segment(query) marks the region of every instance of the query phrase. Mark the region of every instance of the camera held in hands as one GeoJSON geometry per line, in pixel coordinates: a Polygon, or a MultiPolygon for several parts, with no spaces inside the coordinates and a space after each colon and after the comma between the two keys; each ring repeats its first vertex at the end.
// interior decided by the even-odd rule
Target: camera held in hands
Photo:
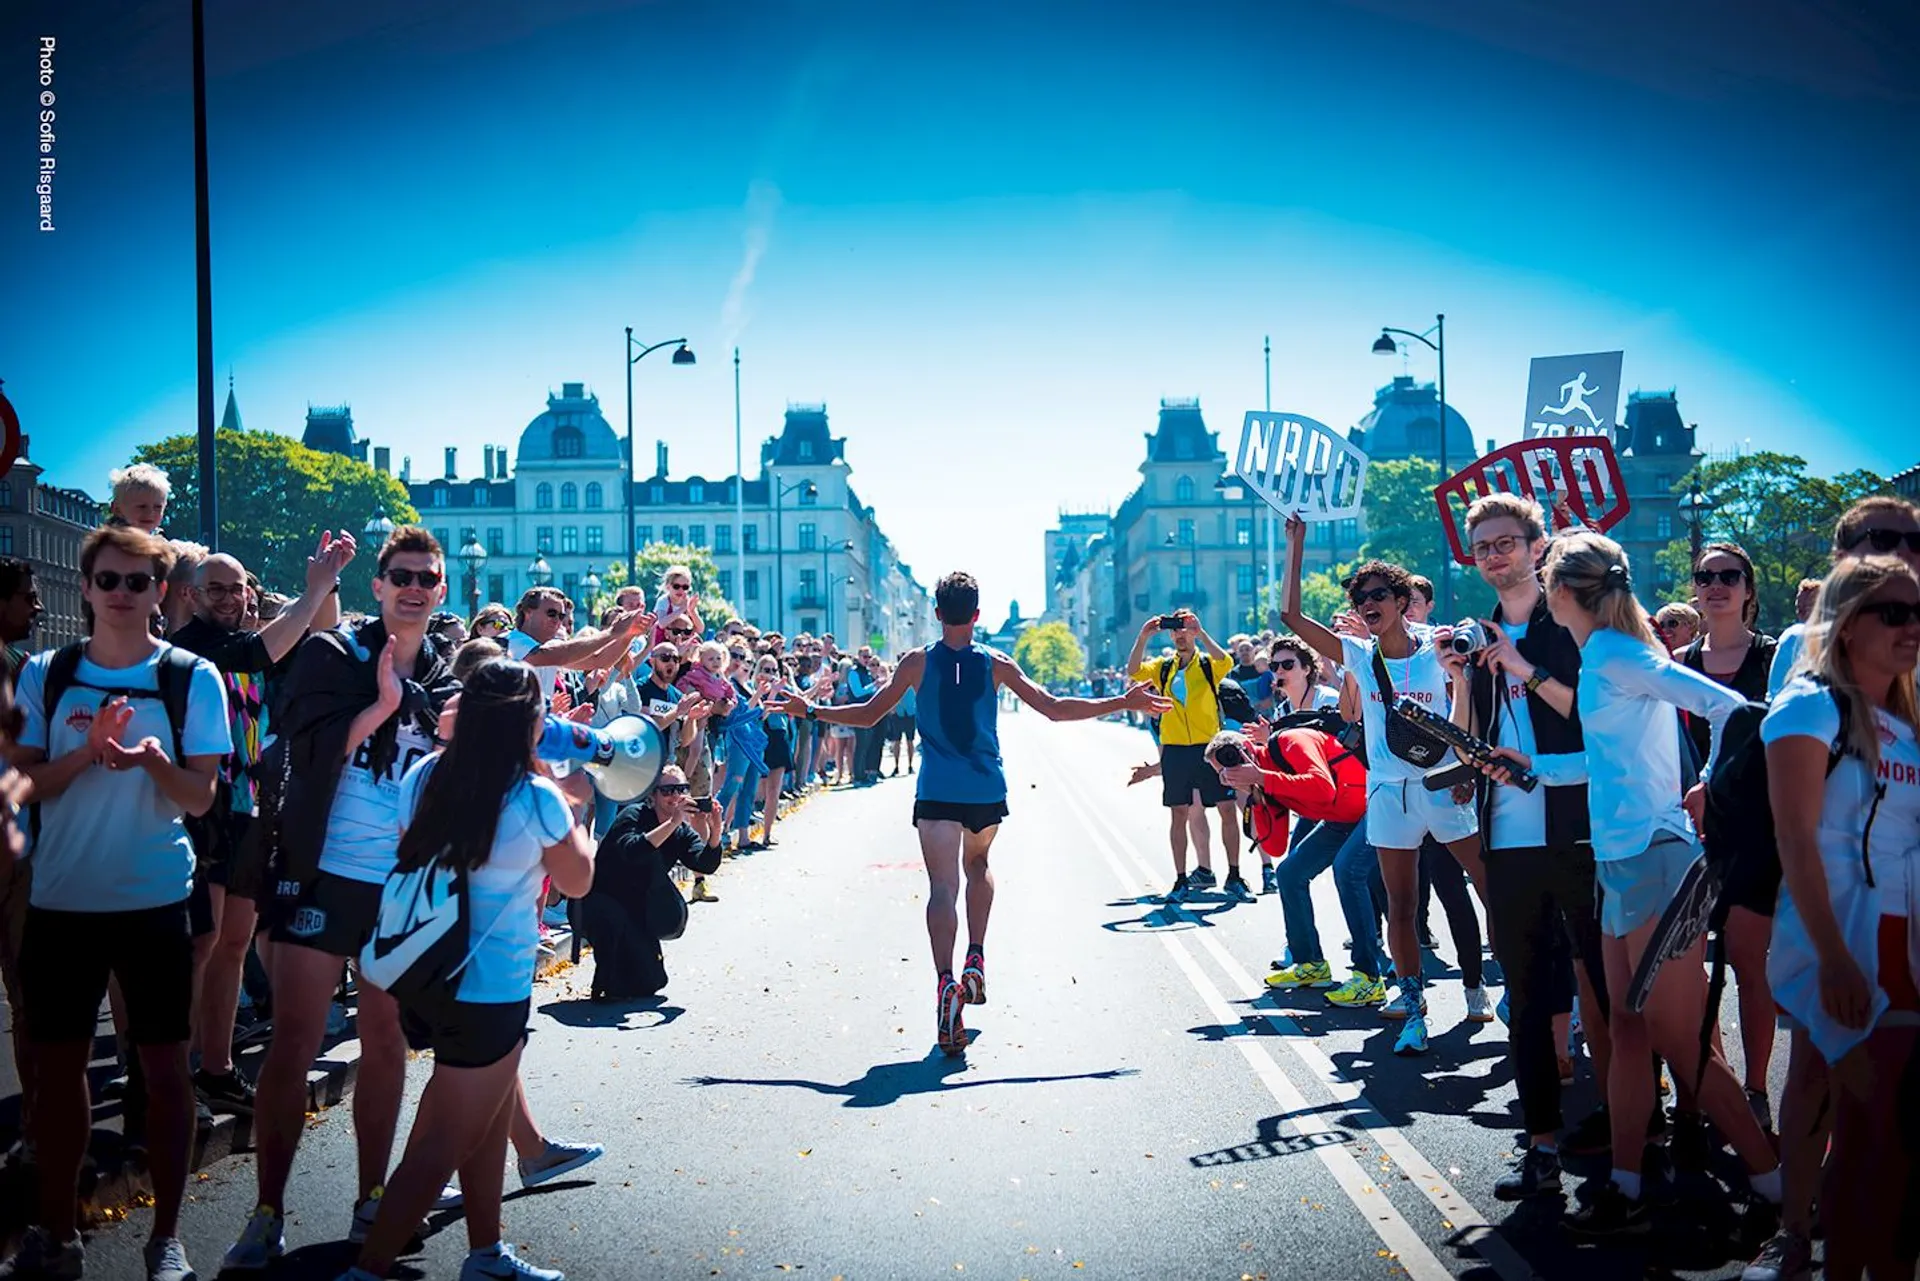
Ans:
{"type": "Polygon", "coordinates": [[[1467,619],[1453,626],[1447,644],[1453,654],[1470,657],[1484,650],[1491,642],[1491,638],[1482,624],[1476,619],[1467,619]]]}
{"type": "Polygon", "coordinates": [[[1178,613],[1161,615],[1157,620],[1157,626],[1159,630],[1179,630],[1183,625],[1182,615],[1178,613]]]}
{"type": "Polygon", "coordinates": [[[1241,736],[1230,732],[1223,732],[1209,744],[1204,755],[1205,759],[1217,769],[1228,769],[1248,763],[1251,759],[1246,748],[1245,741],[1241,736]]]}

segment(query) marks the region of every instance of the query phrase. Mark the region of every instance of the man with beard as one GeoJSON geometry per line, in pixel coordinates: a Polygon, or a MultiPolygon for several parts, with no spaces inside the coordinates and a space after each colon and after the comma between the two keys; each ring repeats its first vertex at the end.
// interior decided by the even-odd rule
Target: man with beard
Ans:
{"type": "Polygon", "coordinates": [[[262,867],[241,867],[239,855],[257,809],[256,766],[269,733],[266,691],[267,673],[289,656],[308,631],[332,628],[338,621],[337,579],[357,550],[352,535],[326,532],[308,562],[304,593],[256,632],[245,628],[250,602],[257,598],[239,559],[217,552],[199,562],[192,590],[196,613],[168,637],[174,644],[215,664],[225,682],[234,749],[223,765],[214,807],[203,817],[189,822],[200,867],[195,888],[209,931],[196,937],[195,1047],[201,1060],[193,1082],[201,1100],[214,1110],[250,1114],[254,1088],[232,1068],[232,1041],[242,973],[258,917],[256,899],[263,887],[262,867]]]}

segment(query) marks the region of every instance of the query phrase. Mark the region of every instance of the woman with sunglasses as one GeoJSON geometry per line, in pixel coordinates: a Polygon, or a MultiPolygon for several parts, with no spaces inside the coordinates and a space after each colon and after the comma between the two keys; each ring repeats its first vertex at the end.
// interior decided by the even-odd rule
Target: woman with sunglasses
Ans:
{"type": "MultiPolygon", "coordinates": [[[[1774,1005],[1766,980],[1767,955],[1780,879],[1779,861],[1774,850],[1737,851],[1712,918],[1712,928],[1718,931],[1737,984],[1746,1095],[1763,1129],[1773,1129],[1767,1084],[1774,1040],[1774,1005]]],[[[1734,543],[1709,543],[1695,560],[1692,579],[1703,626],[1695,640],[1674,657],[1677,662],[1738,692],[1745,700],[1765,702],[1775,643],[1752,629],[1759,610],[1752,562],[1746,551],[1734,543]]],[[[1711,728],[1702,718],[1692,717],[1686,722],[1696,761],[1705,762],[1710,747],[1711,728]]],[[[1695,1122],[1683,1114],[1675,1118],[1682,1126],[1695,1122]]]]}
{"type": "MultiPolygon", "coordinates": [[[[1831,561],[1836,566],[1849,559],[1869,555],[1892,555],[1920,574],[1920,510],[1903,499],[1887,495],[1876,495],[1856,502],[1836,521],[1830,553],[1831,561]]],[[[1768,683],[1769,694],[1778,692],[1792,675],[1801,652],[1806,626],[1798,621],[1779,635],[1768,683]]]]}
{"type": "Polygon", "coordinates": [[[775,846],[774,831],[787,772],[793,765],[793,717],[777,709],[781,699],[795,688],[788,681],[779,659],[769,653],[758,658],[754,681],[754,696],[766,710],[764,729],[767,741],[763,756],[765,774],[760,786],[761,803],[764,816],[764,829],[759,848],[765,849],[775,846]]]}
{"type": "Polygon", "coordinates": [[[1784,880],[1770,965],[1777,998],[1792,1027],[1790,1080],[1814,1088],[1789,1090],[1782,1109],[1783,1158],[1789,1195],[1781,1230],[1747,1276],[1804,1276],[1810,1257],[1811,1207],[1821,1148],[1800,1142],[1816,1117],[1834,1117],[1821,1210],[1827,1237],[1826,1277],[1913,1276],[1914,1249],[1898,1242],[1913,1167],[1900,1101],[1920,1033],[1920,999],[1911,916],[1920,911],[1920,880],[1913,871],[1920,840],[1920,745],[1916,744],[1915,664],[1920,658],[1920,578],[1895,557],[1848,558],[1833,570],[1817,600],[1801,667],[1776,699],[1761,729],[1784,880]]]}

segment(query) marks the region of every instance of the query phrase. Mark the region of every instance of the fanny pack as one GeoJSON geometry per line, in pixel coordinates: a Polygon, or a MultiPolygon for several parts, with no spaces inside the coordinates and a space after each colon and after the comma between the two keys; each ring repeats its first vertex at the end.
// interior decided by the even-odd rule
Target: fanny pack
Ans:
{"type": "Polygon", "coordinates": [[[1393,712],[1395,698],[1384,660],[1376,644],[1373,653],[1373,667],[1381,698],[1386,743],[1392,755],[1424,771],[1442,763],[1450,749],[1445,742],[1393,712]]]}

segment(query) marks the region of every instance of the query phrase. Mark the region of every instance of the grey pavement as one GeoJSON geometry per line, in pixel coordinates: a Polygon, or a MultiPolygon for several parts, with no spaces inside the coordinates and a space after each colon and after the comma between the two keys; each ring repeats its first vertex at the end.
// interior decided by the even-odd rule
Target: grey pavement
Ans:
{"type": "MultiPolygon", "coordinates": [[[[1686,1188],[1645,1250],[1573,1248],[1538,1208],[1510,1215],[1489,1191],[1519,1135],[1502,1025],[1464,1025],[1457,981],[1439,981],[1431,996],[1434,1052],[1418,1061],[1391,1056],[1393,1029],[1371,1012],[1335,1012],[1316,994],[1269,995],[1259,980],[1283,944],[1277,900],[1232,906],[1215,894],[1182,912],[1156,904],[1171,876],[1157,786],[1123,787],[1126,767],[1150,751],[1145,734],[1113,724],[1053,726],[1026,712],[1002,717],[1013,809],[993,853],[999,893],[987,948],[990,1004],[967,1010],[976,1038],[963,1061],[933,1050],[933,983],[922,919],[926,889],[910,818],[912,779],[817,798],[780,826],[778,849],[731,860],[712,883],[722,902],[696,906],[687,936],[669,946],[670,987],[658,1000],[608,1008],[584,1000],[591,958],[541,983],[524,1070],[535,1112],[553,1137],[603,1141],[609,1155],[565,1180],[509,1196],[506,1233],[528,1258],[587,1277],[1037,1278],[1525,1278],[1738,1277],[1712,1188],[1686,1188]]],[[[331,1108],[307,1129],[290,1194],[289,1256],[275,1277],[332,1279],[352,1258],[344,1237],[356,1184],[349,1108],[331,1108]]],[[[207,1277],[253,1205],[252,1162],[244,1154],[216,1162],[190,1186],[182,1233],[207,1277]]],[[[144,1211],[91,1239],[89,1276],[137,1276],[144,1211]]],[[[425,1248],[401,1275],[453,1278],[467,1246],[458,1213],[435,1215],[425,1248]]],[[[1345,937],[1330,884],[1315,897],[1329,948],[1345,937]]],[[[1584,1063],[1567,1103],[1574,1118],[1592,1101],[1584,1063]]],[[[409,1075],[416,1096],[431,1066],[419,1060],[409,1075]]]]}

